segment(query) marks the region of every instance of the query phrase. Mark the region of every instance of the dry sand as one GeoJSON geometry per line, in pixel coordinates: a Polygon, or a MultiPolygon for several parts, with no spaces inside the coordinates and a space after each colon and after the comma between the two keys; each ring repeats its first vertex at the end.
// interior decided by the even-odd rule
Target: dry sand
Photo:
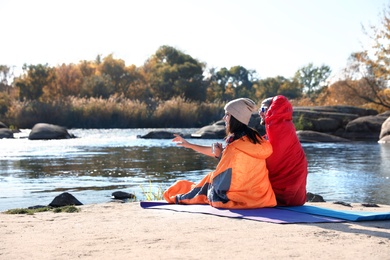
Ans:
{"type": "MultiPolygon", "coordinates": [[[[144,259],[303,259],[390,259],[390,220],[384,221],[308,224],[278,224],[200,214],[177,212],[166,210],[144,209],[135,203],[111,203],[80,206],[80,213],[61,213],[45,212],[32,215],[16,215],[0,214],[0,259],[144,259]]],[[[390,206],[383,205],[379,208],[364,208],[357,204],[353,204],[353,211],[381,211],[390,212],[390,206]]],[[[307,203],[311,205],[320,205],[335,209],[350,209],[344,206],[330,203],[307,203]]]]}

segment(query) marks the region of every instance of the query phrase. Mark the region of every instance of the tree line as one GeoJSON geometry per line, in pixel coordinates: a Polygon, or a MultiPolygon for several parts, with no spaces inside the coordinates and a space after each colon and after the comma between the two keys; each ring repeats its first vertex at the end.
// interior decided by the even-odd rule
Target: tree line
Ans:
{"type": "MultiPolygon", "coordinates": [[[[46,64],[30,65],[24,64],[23,73],[20,77],[15,78],[11,85],[18,90],[18,97],[19,101],[32,100],[37,100],[45,102],[71,96],[83,98],[102,98],[106,99],[113,95],[120,96],[134,100],[146,100],[151,98],[161,100],[168,100],[174,97],[182,97],[191,101],[210,102],[217,100],[225,101],[244,96],[250,96],[257,100],[278,94],[285,95],[292,99],[300,98],[304,95],[312,96],[325,81],[331,72],[328,66],[315,67],[311,64],[299,70],[294,78],[288,79],[281,76],[259,80],[256,71],[247,69],[241,66],[217,69],[216,68],[206,69],[205,64],[170,46],[162,46],[140,68],[134,65],[126,66],[123,60],[114,58],[112,54],[105,57],[98,56],[94,61],[82,61],[77,64],[63,64],[52,68],[46,64]]],[[[3,76],[7,73],[3,71],[3,76]]]]}

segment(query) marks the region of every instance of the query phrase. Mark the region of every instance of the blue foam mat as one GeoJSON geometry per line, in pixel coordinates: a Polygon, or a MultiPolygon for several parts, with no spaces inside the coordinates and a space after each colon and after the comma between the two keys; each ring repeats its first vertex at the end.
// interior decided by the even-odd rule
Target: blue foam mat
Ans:
{"type": "Polygon", "coordinates": [[[161,201],[153,201],[140,202],[140,206],[145,209],[154,209],[171,210],[179,212],[201,213],[214,215],[223,217],[227,217],[244,219],[267,222],[281,224],[304,223],[314,223],[337,222],[344,222],[344,220],[329,217],[314,215],[278,208],[269,208],[247,209],[221,209],[215,208],[209,205],[187,205],[171,204],[161,201]]]}
{"type": "Polygon", "coordinates": [[[368,212],[344,210],[334,210],[320,207],[316,206],[302,205],[304,206],[284,207],[277,207],[277,208],[291,211],[314,215],[323,216],[341,219],[349,221],[355,221],[353,222],[364,221],[387,220],[390,220],[390,212],[368,212]]]}

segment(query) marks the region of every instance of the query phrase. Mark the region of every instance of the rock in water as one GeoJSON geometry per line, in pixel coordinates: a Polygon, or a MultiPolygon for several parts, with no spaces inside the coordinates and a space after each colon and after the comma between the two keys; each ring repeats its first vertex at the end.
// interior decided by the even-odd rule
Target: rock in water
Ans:
{"type": "Polygon", "coordinates": [[[114,199],[122,199],[120,200],[127,199],[131,199],[135,198],[135,195],[130,193],[119,191],[115,191],[117,192],[113,192],[112,195],[114,199]]]}
{"type": "Polygon", "coordinates": [[[60,139],[65,139],[74,138],[74,135],[69,134],[66,128],[59,126],[51,124],[43,123],[39,123],[35,125],[34,125],[29,135],[29,140],[39,140],[60,139]]]}
{"type": "Polygon", "coordinates": [[[84,205],[72,195],[69,193],[65,192],[55,197],[53,201],[49,204],[49,206],[54,207],[58,207],[74,205],[84,205]]]}

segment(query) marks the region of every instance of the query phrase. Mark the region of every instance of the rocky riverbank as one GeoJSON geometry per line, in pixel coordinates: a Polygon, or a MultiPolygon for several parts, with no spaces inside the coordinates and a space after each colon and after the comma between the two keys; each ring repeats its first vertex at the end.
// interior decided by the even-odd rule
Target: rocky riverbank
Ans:
{"type": "MultiPolygon", "coordinates": [[[[297,133],[301,142],[340,142],[363,141],[377,141],[383,143],[390,142],[390,111],[379,114],[375,110],[346,106],[322,106],[320,107],[294,107],[293,120],[297,128],[297,133]]],[[[193,134],[192,137],[201,138],[223,138],[225,134],[224,123],[222,120],[211,125],[203,127],[193,134]]],[[[260,133],[265,134],[265,127],[260,125],[260,116],[255,112],[252,117],[249,125],[257,129],[260,133]]]]}

